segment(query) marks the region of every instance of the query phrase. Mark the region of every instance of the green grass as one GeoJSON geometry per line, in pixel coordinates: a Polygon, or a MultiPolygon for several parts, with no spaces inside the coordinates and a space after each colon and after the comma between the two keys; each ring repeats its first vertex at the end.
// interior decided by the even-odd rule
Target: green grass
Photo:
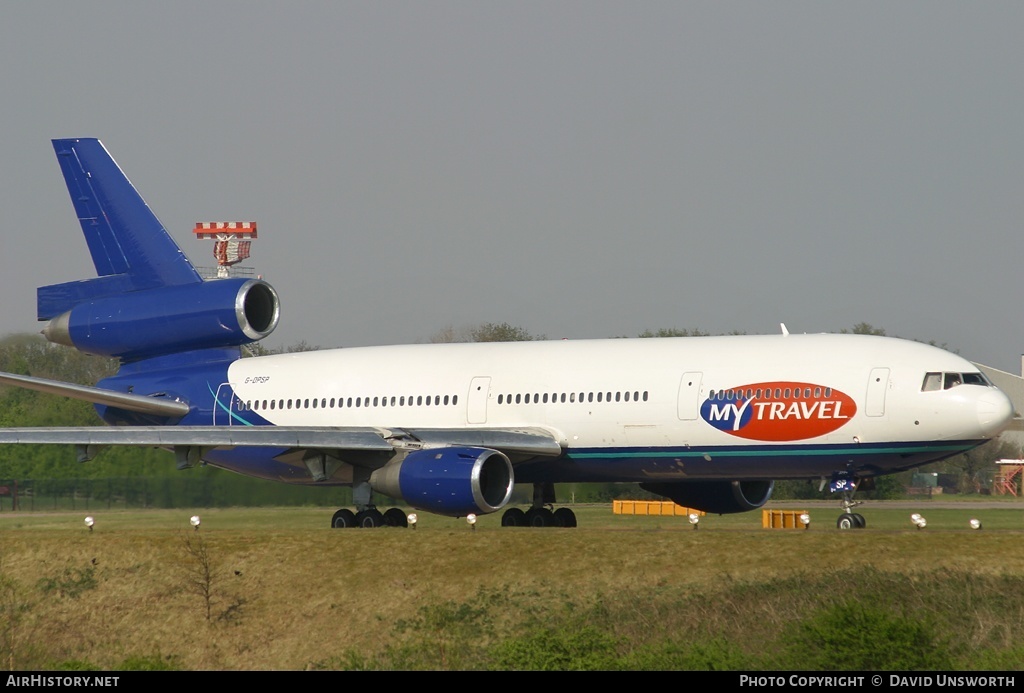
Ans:
{"type": "MultiPolygon", "coordinates": [[[[189,527],[189,517],[200,515],[203,530],[224,529],[251,530],[328,530],[333,509],[320,507],[289,507],[284,508],[267,508],[116,510],[82,508],[74,511],[50,512],[0,512],[0,531],[10,528],[70,531],[85,531],[84,518],[91,515],[97,522],[95,531],[143,531],[189,527]]],[[[898,530],[915,529],[909,517],[915,512],[924,515],[929,523],[924,531],[968,530],[971,518],[980,519],[984,529],[1024,529],[1024,500],[979,502],[978,498],[952,501],[948,497],[941,500],[901,501],[872,501],[855,509],[867,518],[868,530],[898,530]]],[[[615,515],[608,504],[574,506],[582,530],[641,530],[694,531],[685,517],[670,517],[615,515]]],[[[789,501],[765,506],[770,509],[807,510],[811,516],[810,533],[836,531],[835,521],[841,512],[837,503],[816,501],[806,502],[789,501]]],[[[419,529],[439,529],[476,531],[507,530],[500,527],[500,513],[479,516],[476,530],[471,530],[464,520],[443,517],[419,511],[419,529]]],[[[701,519],[698,530],[761,530],[762,511],[728,515],[705,515],[701,519]]]]}
{"type": "Polygon", "coordinates": [[[815,661],[814,643],[829,643],[835,629],[885,633],[884,639],[844,641],[850,661],[877,661],[877,667],[1019,668],[1024,624],[1024,511],[1014,503],[975,508],[927,504],[895,507],[881,502],[858,507],[868,519],[868,529],[843,532],[835,530],[836,506],[807,503],[813,518],[809,530],[762,530],[760,513],[704,517],[696,531],[682,518],[619,516],[607,506],[577,507],[578,529],[500,528],[500,516],[483,516],[473,530],[464,521],[423,514],[417,529],[335,530],[328,528],[332,508],[95,511],[96,525],[91,533],[82,522],[87,513],[0,513],[0,665],[12,668],[363,669],[786,668],[798,664],[826,668],[827,652],[815,661]],[[940,659],[891,660],[897,643],[924,638],[940,659]],[[197,584],[197,555],[185,540],[201,540],[211,568],[207,584],[211,619],[197,584]],[[928,518],[928,528],[917,531],[908,519],[915,510],[928,518]],[[193,513],[203,520],[197,533],[188,523],[193,513]],[[982,519],[982,531],[968,529],[971,517],[982,519]]]}

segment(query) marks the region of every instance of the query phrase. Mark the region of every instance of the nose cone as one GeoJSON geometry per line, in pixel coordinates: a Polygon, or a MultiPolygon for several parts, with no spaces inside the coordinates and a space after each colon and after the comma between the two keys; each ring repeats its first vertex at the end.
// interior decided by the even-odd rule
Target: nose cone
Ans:
{"type": "Polygon", "coordinates": [[[1006,429],[1014,415],[1014,405],[1007,395],[997,388],[990,388],[977,398],[977,412],[978,420],[984,435],[988,437],[994,437],[1006,429]]]}

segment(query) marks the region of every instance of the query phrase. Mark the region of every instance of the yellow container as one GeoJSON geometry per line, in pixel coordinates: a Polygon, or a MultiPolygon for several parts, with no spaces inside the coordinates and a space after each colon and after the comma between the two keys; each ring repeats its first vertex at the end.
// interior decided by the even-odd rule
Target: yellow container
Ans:
{"type": "Polygon", "coordinates": [[[671,501],[616,500],[613,503],[613,514],[655,516],[678,516],[685,517],[695,512],[702,517],[706,514],[702,511],[698,511],[678,505],[671,501]]]}
{"type": "Polygon", "coordinates": [[[762,527],[768,529],[804,529],[805,527],[799,520],[800,515],[807,511],[801,510],[776,510],[762,509],[762,527]]]}

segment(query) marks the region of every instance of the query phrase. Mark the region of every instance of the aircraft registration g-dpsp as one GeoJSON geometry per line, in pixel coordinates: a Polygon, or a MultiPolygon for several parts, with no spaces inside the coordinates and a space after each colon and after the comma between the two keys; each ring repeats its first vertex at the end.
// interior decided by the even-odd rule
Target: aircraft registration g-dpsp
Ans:
{"type": "Polygon", "coordinates": [[[1011,401],[966,359],[929,345],[893,338],[850,334],[777,335],[413,345],[349,348],[242,358],[242,346],[268,336],[279,321],[277,292],[261,279],[231,278],[204,281],[97,139],[62,139],[52,142],[99,277],[38,288],[38,316],[50,341],[120,361],[119,372],[91,387],[5,373],[0,382],[93,402],[106,427],[0,429],[0,442],[74,444],[82,461],[106,445],[154,446],[172,450],[181,469],[203,463],[257,477],[295,484],[352,485],[356,511],[341,509],[332,518],[333,527],[405,525],[403,510],[377,511],[373,492],[396,498],[417,509],[454,517],[505,510],[502,525],[576,526],[569,508],[554,509],[554,484],[568,482],[632,482],[690,508],[716,513],[750,511],[764,505],[777,479],[822,479],[844,494],[840,528],[864,527],[851,496],[860,480],[908,469],[964,452],[1000,434],[1012,417],[1011,401]],[[532,508],[507,508],[515,483],[534,485],[532,508]]]}

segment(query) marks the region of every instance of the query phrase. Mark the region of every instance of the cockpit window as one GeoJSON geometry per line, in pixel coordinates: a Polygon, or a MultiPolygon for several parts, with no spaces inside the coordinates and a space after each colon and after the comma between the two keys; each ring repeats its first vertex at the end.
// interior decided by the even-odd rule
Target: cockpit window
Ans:
{"type": "Polygon", "coordinates": [[[942,389],[949,389],[963,384],[987,386],[991,386],[991,382],[980,372],[959,373],[951,372],[940,373],[936,372],[928,372],[925,376],[922,386],[922,391],[936,391],[942,389]]]}
{"type": "Polygon", "coordinates": [[[988,379],[982,373],[978,372],[979,373],[963,373],[963,380],[964,384],[971,384],[987,386],[991,385],[988,379]]]}

